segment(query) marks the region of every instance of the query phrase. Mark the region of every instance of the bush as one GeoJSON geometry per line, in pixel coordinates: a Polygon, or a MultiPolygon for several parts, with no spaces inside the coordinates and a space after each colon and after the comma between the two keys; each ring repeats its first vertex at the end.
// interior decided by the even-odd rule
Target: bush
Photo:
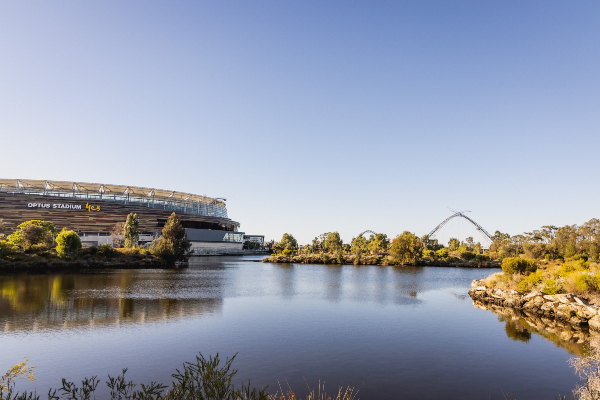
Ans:
{"type": "Polygon", "coordinates": [[[57,255],[61,258],[74,258],[82,247],[80,238],[76,232],[65,228],[64,227],[56,239],[57,246],[56,247],[57,255]]]}
{"type": "Polygon", "coordinates": [[[509,274],[523,273],[527,271],[534,272],[537,268],[532,260],[523,259],[519,257],[508,257],[503,259],[502,264],[502,269],[504,273],[509,274]]]}
{"type": "Polygon", "coordinates": [[[556,294],[562,292],[562,286],[556,280],[552,279],[546,279],[543,283],[544,286],[542,290],[545,293],[551,295],[556,294]]]}
{"type": "Polygon", "coordinates": [[[542,272],[543,271],[539,270],[525,277],[518,285],[518,290],[521,291],[529,291],[534,289],[537,285],[541,283],[543,279],[542,272]]]}
{"type": "Polygon", "coordinates": [[[434,258],[435,256],[435,252],[432,250],[424,250],[423,253],[423,257],[434,258]]]}
{"type": "Polygon", "coordinates": [[[444,248],[442,249],[441,249],[436,252],[437,256],[444,259],[448,258],[449,254],[449,253],[448,249],[444,248]]]}
{"type": "Polygon", "coordinates": [[[468,251],[464,251],[459,254],[461,259],[466,260],[470,260],[474,258],[475,258],[475,256],[472,252],[468,251]]]}

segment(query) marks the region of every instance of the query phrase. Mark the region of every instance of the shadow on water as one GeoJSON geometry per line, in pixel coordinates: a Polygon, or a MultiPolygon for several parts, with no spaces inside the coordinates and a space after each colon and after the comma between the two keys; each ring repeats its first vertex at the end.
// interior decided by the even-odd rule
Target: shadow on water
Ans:
{"type": "Polygon", "coordinates": [[[474,301],[474,307],[477,308],[491,311],[498,316],[498,320],[505,323],[505,331],[508,338],[512,340],[528,343],[531,339],[533,335],[537,335],[574,355],[583,356],[587,355],[587,346],[592,338],[593,331],[590,331],[587,326],[576,327],[551,318],[541,317],[514,309],[489,304],[479,301],[474,301]]]}

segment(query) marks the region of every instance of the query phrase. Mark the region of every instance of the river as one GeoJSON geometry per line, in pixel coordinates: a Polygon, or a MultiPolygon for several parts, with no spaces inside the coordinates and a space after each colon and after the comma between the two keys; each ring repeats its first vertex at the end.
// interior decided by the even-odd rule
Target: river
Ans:
{"type": "Polygon", "coordinates": [[[546,335],[490,311],[475,308],[467,293],[472,280],[483,278],[496,270],[426,267],[284,265],[261,263],[259,256],[242,257],[207,257],[193,259],[189,268],[165,270],[108,270],[74,273],[0,276],[0,374],[25,357],[36,367],[35,382],[19,381],[17,387],[44,393],[51,387],[59,387],[61,379],[76,380],[96,375],[103,379],[128,366],[127,378],[144,384],[154,380],[168,384],[174,371],[197,354],[231,356],[237,353],[238,381],[251,379],[253,386],[290,387],[302,395],[308,384],[316,388],[321,381],[331,393],[339,386],[353,386],[361,399],[430,399],[449,398],[472,399],[503,399],[510,393],[518,399],[552,399],[560,394],[569,396],[578,380],[566,361],[582,350],[581,343],[546,335]]]}

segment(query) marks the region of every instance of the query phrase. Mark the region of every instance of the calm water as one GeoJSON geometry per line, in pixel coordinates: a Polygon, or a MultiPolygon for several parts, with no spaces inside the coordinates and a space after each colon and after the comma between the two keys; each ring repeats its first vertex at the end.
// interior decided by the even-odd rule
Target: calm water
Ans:
{"type": "Polygon", "coordinates": [[[0,276],[0,373],[26,356],[36,368],[36,382],[20,382],[20,389],[38,389],[38,393],[59,385],[62,377],[75,381],[86,376],[116,374],[124,367],[129,367],[128,377],[138,382],[160,381],[170,383],[170,374],[198,353],[229,356],[239,352],[235,365],[239,370],[238,377],[274,389],[280,382],[302,392],[308,383],[315,387],[322,380],[330,390],[348,385],[358,389],[360,399],[434,399],[443,398],[478,399],[504,399],[510,392],[520,399],[552,399],[559,394],[569,394],[578,381],[566,362],[581,344],[550,339],[557,336],[532,332],[489,311],[475,308],[467,293],[471,281],[488,275],[495,270],[361,266],[277,265],[254,262],[261,257],[225,258],[196,259],[190,268],[175,270],[115,270],[90,273],[12,276],[0,276]]]}

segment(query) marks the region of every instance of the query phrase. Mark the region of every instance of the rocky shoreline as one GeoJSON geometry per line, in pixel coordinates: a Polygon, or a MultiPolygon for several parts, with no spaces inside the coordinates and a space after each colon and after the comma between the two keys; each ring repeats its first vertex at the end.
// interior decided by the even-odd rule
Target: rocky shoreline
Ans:
{"type": "Polygon", "coordinates": [[[590,333],[600,334],[600,306],[590,303],[585,299],[572,294],[556,294],[552,295],[537,291],[526,293],[513,290],[507,291],[501,289],[487,288],[480,280],[474,280],[468,293],[474,301],[476,306],[494,306],[513,309],[521,312],[528,316],[539,318],[543,325],[562,324],[567,323],[574,327],[583,327],[588,326],[590,333]],[[548,324],[540,318],[547,319],[548,324]]]}

